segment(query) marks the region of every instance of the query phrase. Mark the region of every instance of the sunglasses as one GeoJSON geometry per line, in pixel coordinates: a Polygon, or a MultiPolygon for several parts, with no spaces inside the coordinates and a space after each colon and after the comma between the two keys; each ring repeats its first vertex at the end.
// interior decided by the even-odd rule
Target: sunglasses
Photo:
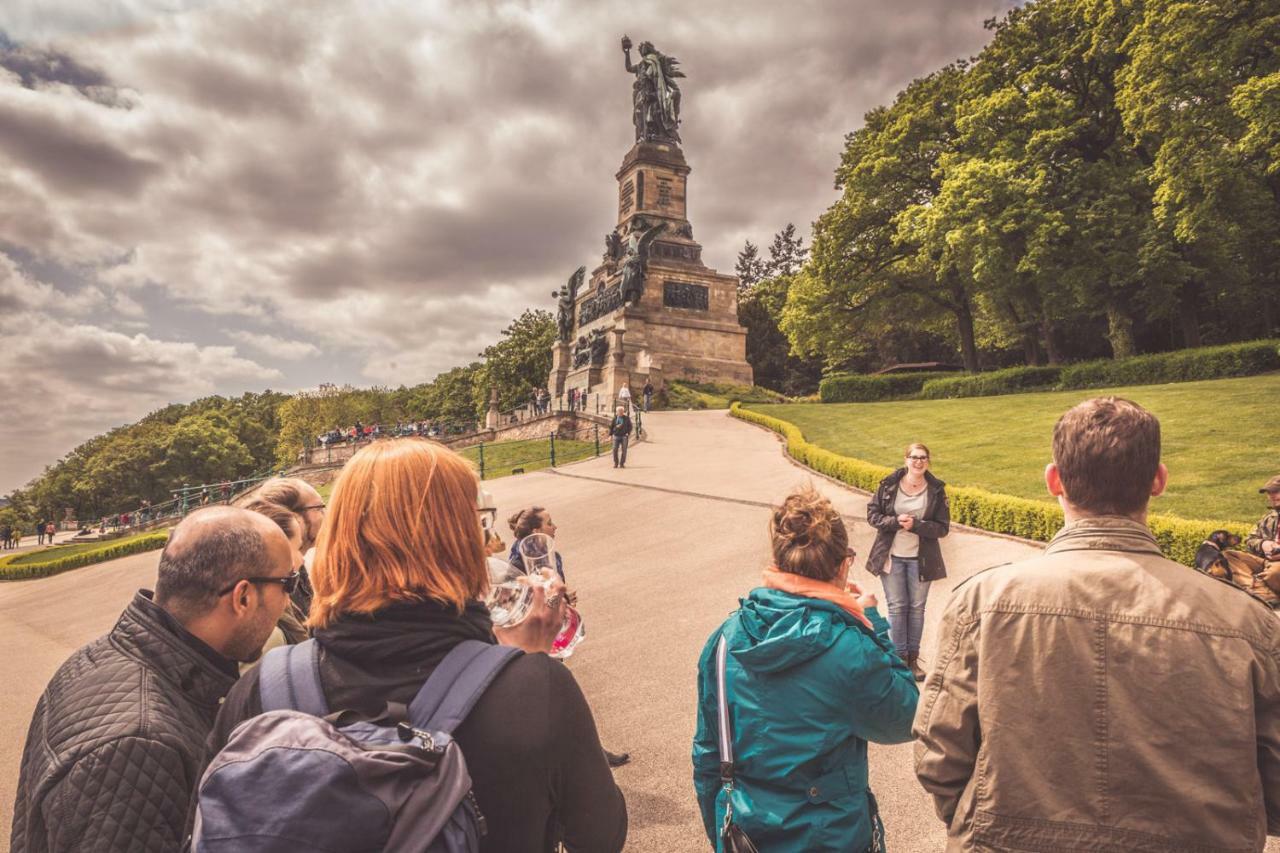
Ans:
{"type": "Polygon", "coordinates": [[[928,461],[930,457],[922,455],[910,455],[906,458],[913,461],[928,461]]]}
{"type": "Polygon", "coordinates": [[[281,577],[248,577],[237,580],[218,593],[219,598],[231,592],[242,581],[253,583],[280,584],[286,594],[291,595],[296,591],[301,579],[301,573],[300,569],[295,569],[288,575],[281,577]]]}
{"type": "Polygon", "coordinates": [[[319,504],[303,506],[300,511],[304,512],[314,510],[326,510],[326,504],[321,503],[319,504]]]}

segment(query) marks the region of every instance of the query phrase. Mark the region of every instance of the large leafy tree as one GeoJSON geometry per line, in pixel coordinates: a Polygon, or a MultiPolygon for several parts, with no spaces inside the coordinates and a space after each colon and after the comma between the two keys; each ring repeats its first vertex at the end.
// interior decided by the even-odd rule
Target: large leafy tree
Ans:
{"type": "Polygon", "coordinates": [[[552,363],[551,349],[556,337],[555,319],[549,311],[528,308],[503,331],[501,339],[480,353],[483,364],[476,378],[479,395],[476,400],[477,411],[482,411],[487,405],[489,389],[497,390],[500,409],[506,410],[527,403],[534,389],[545,387],[552,363]]]}
{"type": "Polygon", "coordinates": [[[957,62],[910,84],[891,106],[874,109],[866,115],[864,126],[848,136],[835,181],[842,196],[815,224],[810,260],[802,286],[792,288],[781,326],[797,351],[821,356],[830,364],[840,362],[871,341],[906,319],[926,325],[940,315],[950,317],[966,368],[977,370],[978,358],[975,336],[975,284],[969,271],[928,241],[921,221],[942,190],[942,159],[957,150],[956,106],[963,90],[967,66],[957,62]]]}

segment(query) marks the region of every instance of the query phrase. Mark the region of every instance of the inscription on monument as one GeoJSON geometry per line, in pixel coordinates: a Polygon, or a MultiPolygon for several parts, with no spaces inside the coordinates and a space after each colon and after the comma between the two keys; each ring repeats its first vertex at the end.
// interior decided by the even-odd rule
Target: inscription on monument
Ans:
{"type": "Polygon", "coordinates": [[[623,306],[623,298],[620,283],[616,283],[610,287],[603,287],[596,295],[583,301],[579,309],[578,323],[579,327],[584,326],[599,318],[623,306]]]}
{"type": "Polygon", "coordinates": [[[671,183],[670,179],[664,178],[658,178],[658,206],[665,208],[671,205],[671,183]]]}
{"type": "Polygon", "coordinates": [[[701,310],[709,310],[709,290],[706,286],[669,280],[664,282],[663,301],[664,305],[668,307],[701,310]]]}
{"type": "Polygon", "coordinates": [[[696,263],[700,261],[700,247],[662,242],[656,242],[652,247],[651,251],[654,256],[696,263]]]}

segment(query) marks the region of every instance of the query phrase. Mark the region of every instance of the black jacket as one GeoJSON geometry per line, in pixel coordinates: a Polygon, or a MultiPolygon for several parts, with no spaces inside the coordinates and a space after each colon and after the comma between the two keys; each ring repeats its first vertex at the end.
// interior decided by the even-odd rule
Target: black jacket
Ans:
{"type": "Polygon", "coordinates": [[[185,631],[173,618],[152,601],[150,591],[139,591],[109,634],[83,647],[59,668],[36,706],[23,755],[11,839],[11,853],[44,853],[48,851],[159,853],[177,850],[184,839],[190,793],[205,762],[205,743],[221,701],[236,680],[237,666],[185,631]]]}
{"type": "MultiPolygon", "coordinates": [[[[576,681],[564,665],[542,654],[525,654],[502,671],[455,734],[466,759],[477,801],[489,827],[480,849],[492,853],[543,853],[562,838],[568,850],[607,853],[622,850],[627,828],[625,803],[604,757],[591,711],[576,681]]],[[[330,709],[379,713],[388,701],[408,703],[449,650],[464,639],[494,640],[487,610],[478,603],[471,604],[460,618],[453,609],[432,602],[392,604],[372,616],[348,615],[313,634],[321,646],[320,675],[330,709]]],[[[221,747],[237,723],[261,713],[257,668],[249,671],[229,695],[210,738],[210,756],[221,747]]]]}
{"type": "Polygon", "coordinates": [[[632,432],[632,423],[630,417],[626,415],[615,415],[610,428],[611,434],[616,437],[620,437],[629,436],[632,432]]]}
{"type": "MultiPolygon", "coordinates": [[[[916,521],[912,530],[920,537],[919,551],[920,571],[923,580],[930,581],[945,578],[947,574],[938,540],[949,533],[949,505],[945,490],[945,483],[926,471],[925,475],[928,493],[926,508],[921,518],[916,521]]],[[[867,521],[878,531],[868,559],[867,568],[872,575],[881,576],[889,562],[893,539],[900,527],[894,507],[900,481],[906,474],[906,468],[900,468],[882,480],[867,507],[867,521]]]]}

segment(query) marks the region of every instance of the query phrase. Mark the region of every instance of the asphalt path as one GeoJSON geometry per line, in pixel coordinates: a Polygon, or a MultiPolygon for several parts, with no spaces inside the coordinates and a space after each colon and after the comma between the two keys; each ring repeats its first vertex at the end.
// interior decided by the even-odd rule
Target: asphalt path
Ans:
{"type": "MultiPolygon", "coordinates": [[[[531,504],[548,507],[556,524],[570,587],[577,590],[588,636],[568,663],[592,705],[603,742],[610,750],[631,752],[632,762],[615,772],[627,798],[630,823],[628,851],[704,851],[708,848],[692,791],[690,749],[695,724],[696,660],[706,638],[757,582],[768,559],[767,508],[797,486],[812,481],[847,516],[859,554],[857,578],[879,593],[878,584],[860,569],[873,537],[865,519],[866,496],[813,475],[787,460],[774,435],[714,411],[646,415],[650,440],[634,446],[627,468],[618,470],[606,456],[558,469],[486,482],[499,504],[499,520],[531,504]]],[[[11,652],[5,659],[5,690],[0,692],[0,850],[6,849],[18,764],[30,714],[49,676],[76,647],[108,630],[137,587],[152,585],[157,555],[154,551],[38,581],[0,585],[0,645],[11,652]]],[[[911,746],[871,747],[871,779],[887,825],[889,848],[904,853],[929,853],[943,849],[946,833],[913,775],[911,746]]],[[[933,586],[923,646],[932,652],[942,603],[952,587],[979,569],[1038,553],[1037,545],[955,529],[942,543],[951,576],[933,586]]]]}

